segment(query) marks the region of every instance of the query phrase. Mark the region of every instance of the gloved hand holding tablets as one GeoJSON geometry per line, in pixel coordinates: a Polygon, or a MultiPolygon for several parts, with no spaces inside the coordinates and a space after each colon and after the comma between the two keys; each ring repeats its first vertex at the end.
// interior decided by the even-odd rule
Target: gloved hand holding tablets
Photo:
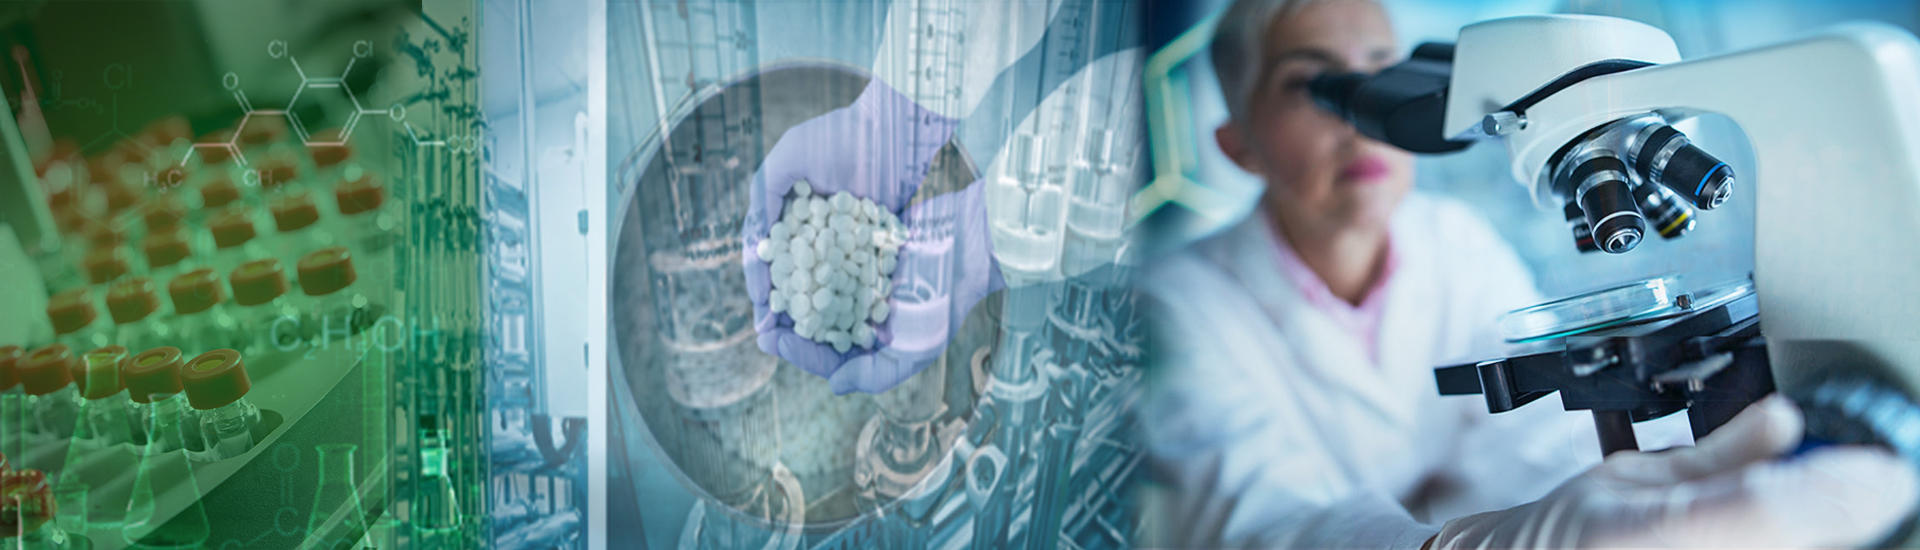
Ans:
{"type": "Polygon", "coordinates": [[[908,205],[926,176],[935,154],[949,141],[957,122],[925,109],[876,79],[854,103],[794,126],[780,136],[755,175],[753,204],[743,229],[744,269],[754,307],[759,348],[829,381],[834,393],[886,391],[931,364],[974,303],[1002,284],[993,266],[979,185],[908,205]]]}

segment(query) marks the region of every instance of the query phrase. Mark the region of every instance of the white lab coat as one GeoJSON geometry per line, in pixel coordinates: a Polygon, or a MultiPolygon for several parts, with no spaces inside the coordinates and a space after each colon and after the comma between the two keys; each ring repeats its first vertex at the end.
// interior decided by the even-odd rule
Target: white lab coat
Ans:
{"type": "Polygon", "coordinates": [[[1281,270],[1272,230],[1259,216],[1150,264],[1143,280],[1153,338],[1152,372],[1143,416],[1155,479],[1167,501],[1150,504],[1149,523],[1160,543],[1198,547],[1418,547],[1448,518],[1527,503],[1600,460],[1590,415],[1563,411],[1556,394],[1511,412],[1491,416],[1479,396],[1439,397],[1432,372],[1435,367],[1508,355],[1495,322],[1501,313],[1540,302],[1529,271],[1487,222],[1461,202],[1415,192],[1396,211],[1390,230],[1399,263],[1388,283],[1374,353],[1365,351],[1361,340],[1312,305],[1281,270]]]}

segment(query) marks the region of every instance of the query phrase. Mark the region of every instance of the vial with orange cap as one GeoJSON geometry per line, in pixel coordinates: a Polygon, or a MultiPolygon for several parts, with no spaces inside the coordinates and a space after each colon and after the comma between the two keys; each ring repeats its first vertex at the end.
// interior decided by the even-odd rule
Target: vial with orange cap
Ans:
{"type": "Polygon", "coordinates": [[[294,349],[304,340],[303,315],[295,306],[289,294],[290,287],[282,264],[277,260],[269,258],[246,263],[230,272],[229,281],[234,304],[239,307],[233,313],[247,343],[243,351],[256,354],[271,349],[286,351],[294,349]]]}
{"type": "Polygon", "coordinates": [[[229,271],[248,261],[272,256],[260,242],[252,210],[244,207],[230,207],[209,220],[208,225],[215,247],[213,264],[218,270],[229,271]]]}
{"type": "Polygon", "coordinates": [[[55,343],[35,349],[24,356],[17,365],[16,374],[27,397],[26,407],[32,421],[28,426],[33,432],[52,439],[64,439],[71,436],[79,410],[79,393],[72,380],[73,363],[77,360],[67,344],[55,343]]]}
{"type": "MultiPolygon", "coordinates": [[[[126,347],[114,345],[89,350],[72,363],[74,385],[81,398],[79,403],[80,417],[76,422],[70,448],[99,449],[133,443],[128,400],[121,374],[123,362],[129,355],[126,347]]],[[[73,456],[70,452],[70,465],[73,456]]]]}
{"type": "Polygon", "coordinates": [[[140,349],[155,347],[172,341],[175,336],[172,325],[163,321],[161,312],[162,301],[159,289],[148,277],[132,277],[121,281],[112,287],[107,300],[108,308],[115,325],[112,341],[140,349]]]}
{"type": "Polygon", "coordinates": [[[183,449],[196,454],[204,450],[198,426],[198,415],[184,403],[185,396],[180,376],[186,358],[178,347],[164,346],[147,350],[131,357],[122,366],[122,375],[131,403],[130,416],[136,441],[143,441],[147,446],[158,445],[157,453],[183,449]],[[158,404],[167,401],[179,402],[173,409],[175,415],[187,419],[173,424],[177,431],[184,421],[194,429],[184,430],[176,437],[152,432],[158,404]]]}
{"type": "Polygon", "coordinates": [[[192,242],[184,231],[179,229],[169,229],[150,233],[143,238],[141,247],[146,259],[146,273],[153,281],[169,281],[179,274],[197,267],[199,262],[194,261],[194,247],[192,242]]]}
{"type": "Polygon", "coordinates": [[[79,349],[90,349],[108,344],[113,332],[112,322],[100,315],[95,303],[92,290],[83,287],[60,291],[50,298],[47,308],[47,314],[54,330],[57,342],[79,349]]]}
{"type": "Polygon", "coordinates": [[[307,329],[310,334],[317,331],[316,346],[328,340],[347,338],[371,323],[364,313],[369,305],[365,297],[349,288],[357,279],[351,252],[346,247],[332,246],[312,252],[301,259],[298,268],[302,292],[309,297],[311,309],[307,329]]]}
{"type": "Polygon", "coordinates": [[[282,150],[268,155],[257,163],[255,172],[260,187],[266,196],[270,198],[294,190],[300,182],[299,158],[290,152],[282,150]]]}
{"type": "Polygon", "coordinates": [[[128,255],[124,246],[117,244],[112,245],[97,245],[88,251],[83,266],[88,282],[97,292],[96,296],[105,297],[111,284],[132,271],[128,255]]]}
{"type": "MultiPolygon", "coordinates": [[[[128,447],[133,441],[123,383],[120,374],[121,366],[128,355],[126,347],[110,346],[87,351],[75,365],[75,384],[81,395],[80,409],[57,480],[62,488],[77,482],[99,488],[136,466],[135,457],[128,447]]],[[[73,510],[85,514],[89,528],[118,528],[125,518],[125,503],[106,499],[88,498],[83,510],[73,510]]]]}
{"type": "Polygon", "coordinates": [[[172,323],[175,329],[174,343],[195,353],[224,348],[244,348],[247,342],[240,332],[241,326],[227,310],[225,289],[219,276],[212,268],[201,268],[180,275],[169,282],[167,290],[173,306],[172,323]]]}
{"type": "Polygon", "coordinates": [[[333,235],[322,227],[320,211],[311,193],[303,190],[287,191],[269,200],[269,206],[277,233],[275,256],[286,265],[297,265],[299,259],[306,254],[333,244],[333,235]]]}
{"type": "MultiPolygon", "coordinates": [[[[200,208],[198,215],[202,221],[210,220],[227,207],[240,203],[242,197],[239,186],[235,183],[230,173],[222,165],[212,170],[208,180],[199,186],[200,208]]],[[[206,148],[208,158],[214,156],[214,151],[219,151],[224,155],[225,148],[206,148]]]]}
{"type": "Polygon", "coordinates": [[[255,442],[250,431],[260,423],[260,410],[245,397],[250,389],[250,382],[240,353],[229,348],[207,352],[187,362],[181,372],[181,381],[187,395],[190,406],[200,413],[200,429],[210,458],[217,460],[239,456],[251,449],[255,442]]]}
{"type": "Polygon", "coordinates": [[[342,218],[339,222],[344,243],[362,253],[374,253],[384,251],[392,244],[398,221],[390,211],[391,198],[385,185],[372,175],[363,173],[356,179],[342,183],[335,188],[335,200],[342,218]]]}

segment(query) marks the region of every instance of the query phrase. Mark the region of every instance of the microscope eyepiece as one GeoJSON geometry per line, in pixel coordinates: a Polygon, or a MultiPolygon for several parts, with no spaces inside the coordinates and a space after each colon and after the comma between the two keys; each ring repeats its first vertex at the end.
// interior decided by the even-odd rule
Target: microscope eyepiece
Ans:
{"type": "Polygon", "coordinates": [[[1371,75],[1364,73],[1327,73],[1312,78],[1308,83],[1308,91],[1316,106],[1344,120],[1352,121],[1355,117],[1351,109],[1352,104],[1362,87],[1371,75]]]}
{"type": "Polygon", "coordinates": [[[1443,135],[1447,94],[1451,78],[1452,46],[1445,44],[1425,44],[1406,60],[1375,73],[1334,73],[1321,75],[1308,82],[1308,91],[1316,105],[1352,125],[1360,134],[1404,150],[1417,153],[1443,153],[1461,150],[1472,144],[1470,140],[1452,140],[1443,135]]]}
{"type": "Polygon", "coordinates": [[[1591,228],[1595,244],[1602,251],[1617,254],[1628,252],[1638,245],[1646,230],[1646,221],[1637,204],[1626,164],[1614,156],[1595,156],[1584,161],[1570,173],[1568,183],[1576,187],[1575,201],[1586,216],[1587,223],[1591,228]]]}
{"type": "Polygon", "coordinates": [[[1635,169],[1645,180],[1667,188],[1699,210],[1711,210],[1721,205],[1731,196],[1735,183],[1735,178],[1730,167],[1725,163],[1693,145],[1685,135],[1669,126],[1660,125],[1638,149],[1635,155],[1635,169]]]}

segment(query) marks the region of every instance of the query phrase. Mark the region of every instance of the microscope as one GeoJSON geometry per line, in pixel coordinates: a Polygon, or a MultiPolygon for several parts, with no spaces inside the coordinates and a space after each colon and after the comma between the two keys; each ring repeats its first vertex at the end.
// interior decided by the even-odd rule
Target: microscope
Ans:
{"type": "Polygon", "coordinates": [[[1619,315],[1539,336],[1553,351],[1439,368],[1435,377],[1442,395],[1482,394],[1491,412],[1504,412],[1558,391],[1567,410],[1592,410],[1605,453],[1637,449],[1631,424],[1686,410],[1697,438],[1776,388],[1806,410],[1808,444],[1875,444],[1920,461],[1920,409],[1913,398],[1920,375],[1920,288],[1920,255],[1907,248],[1920,241],[1920,41],[1903,29],[1880,24],[1851,24],[1783,43],[1695,59],[1681,59],[1670,35],[1651,26],[1619,18],[1557,15],[1497,19],[1464,27],[1455,44],[1424,43],[1405,61],[1376,74],[1324,74],[1309,85],[1316,104],[1352,123],[1362,134],[1415,153],[1447,153],[1486,139],[1504,142],[1515,179],[1530,188],[1537,204],[1566,213],[1576,246],[1585,251],[1626,254],[1651,233],[1674,238],[1729,199],[1739,182],[1751,186],[1756,209],[1752,282],[1704,293],[1681,293],[1657,281],[1603,291],[1555,310],[1514,313],[1577,315],[1603,310],[1619,315]],[[1726,115],[1745,133],[1757,159],[1753,174],[1738,174],[1671,125],[1705,113],[1726,115]],[[1651,307],[1612,309],[1612,300],[1632,297],[1651,307]]]}

